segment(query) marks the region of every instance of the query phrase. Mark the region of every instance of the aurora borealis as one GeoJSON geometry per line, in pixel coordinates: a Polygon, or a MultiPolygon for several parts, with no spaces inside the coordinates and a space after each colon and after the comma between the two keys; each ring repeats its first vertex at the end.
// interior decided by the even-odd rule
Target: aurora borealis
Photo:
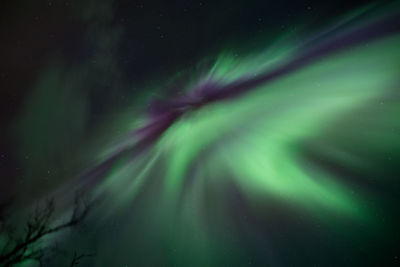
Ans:
{"type": "MultiPolygon", "coordinates": [[[[45,266],[68,266],[68,259],[75,250],[91,252],[95,255],[82,261],[81,266],[394,266],[400,262],[399,200],[400,167],[400,8],[397,2],[373,3],[296,3],[284,8],[284,4],[246,3],[239,1],[224,12],[227,2],[182,2],[169,4],[115,1],[61,2],[45,2],[47,8],[56,8],[68,23],[56,26],[64,34],[50,45],[56,52],[50,56],[39,56],[45,63],[31,74],[34,78],[17,108],[6,109],[13,114],[5,123],[1,189],[2,221],[11,220],[18,228],[34,203],[53,196],[58,209],[53,223],[61,222],[71,212],[75,192],[82,192],[96,203],[82,230],[58,234],[42,240],[37,246],[47,247],[60,243],[63,252],[45,251],[45,266]],[[151,23],[157,42],[144,30],[151,23]],[[181,17],[173,11],[179,7],[182,13],[194,12],[181,17]],[[236,26],[231,29],[225,28],[229,23],[236,26]],[[286,14],[296,14],[295,20],[286,14]],[[171,51],[162,56],[160,51],[171,51]],[[245,21],[254,18],[254,24],[245,21]],[[183,30],[185,24],[192,29],[183,30]]],[[[26,261],[18,266],[36,266],[36,262],[26,261]]],[[[20,67],[17,72],[22,77],[24,68],[20,67]]],[[[0,237],[0,246],[4,241],[4,232],[0,237]]],[[[3,80],[10,75],[3,71],[3,80]]]]}

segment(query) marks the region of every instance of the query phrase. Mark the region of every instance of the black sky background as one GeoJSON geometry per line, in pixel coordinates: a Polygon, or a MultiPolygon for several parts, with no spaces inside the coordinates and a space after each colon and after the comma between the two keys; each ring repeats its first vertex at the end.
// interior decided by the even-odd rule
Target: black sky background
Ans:
{"type": "MultiPolygon", "coordinates": [[[[140,94],[154,82],[166,79],[184,69],[188,69],[228,48],[234,47],[239,53],[262,49],[268,41],[296,27],[301,28],[306,33],[317,32],[341,15],[372,2],[370,1],[293,1],[285,0],[277,1],[245,0],[161,1],[95,0],[79,1],[3,0],[0,4],[0,208],[0,222],[3,208],[20,196],[15,193],[38,189],[31,187],[36,181],[19,189],[21,180],[28,170],[21,162],[21,138],[16,134],[27,103],[44,71],[55,66],[67,71],[85,72],[78,88],[67,87],[62,90],[74,89],[74,94],[81,91],[88,108],[82,133],[68,132],[80,118],[74,118],[76,107],[73,101],[66,103],[66,116],[71,113],[63,128],[56,127],[45,136],[50,140],[47,147],[62,141],[64,145],[54,148],[69,157],[74,151],[66,153],[62,151],[65,147],[78,147],[104,119],[109,112],[131,104],[127,100],[140,94]],[[59,136],[67,130],[67,136],[59,136]]],[[[53,152],[40,153],[40,145],[35,155],[28,154],[32,162],[42,162],[36,158],[45,158],[44,162],[50,162],[53,152]]],[[[39,176],[42,171],[46,175],[49,167],[54,174],[53,165],[39,167],[33,177],[39,176]]],[[[38,187],[46,189],[55,188],[56,183],[38,187]]],[[[48,114],[57,113],[57,110],[47,109],[48,114]]],[[[56,94],[59,88],[54,87],[56,94]]]]}
{"type": "Polygon", "coordinates": [[[182,69],[194,66],[206,56],[217,52],[232,44],[238,44],[243,50],[256,48],[260,40],[268,40],[305,21],[310,24],[308,30],[316,31],[335,17],[369,2],[367,1],[246,1],[242,0],[232,1],[225,0],[211,1],[100,1],[22,1],[1,1],[0,30],[0,111],[1,126],[0,153],[1,195],[0,202],[4,203],[13,195],[18,177],[22,175],[22,167],[17,159],[19,140],[15,135],[15,128],[23,105],[29,96],[42,70],[56,61],[61,61],[64,66],[73,68],[83,62],[89,61],[95,64],[100,59],[108,56],[112,57],[112,64],[118,65],[118,70],[107,74],[107,70],[90,72],[91,81],[86,83],[87,100],[90,108],[85,131],[90,131],[101,119],[104,114],[124,104],[125,99],[138,93],[133,89],[150,83],[156,77],[167,77],[182,69]],[[118,33],[117,43],[106,49],[101,48],[102,38],[118,33]],[[114,80],[120,80],[124,82],[116,87],[114,80]]]}

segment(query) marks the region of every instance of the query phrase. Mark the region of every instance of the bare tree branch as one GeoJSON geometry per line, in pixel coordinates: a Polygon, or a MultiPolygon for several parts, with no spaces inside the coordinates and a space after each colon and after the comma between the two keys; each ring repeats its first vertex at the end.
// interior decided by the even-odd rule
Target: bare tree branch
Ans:
{"type": "Polygon", "coordinates": [[[75,250],[73,258],[70,264],[70,267],[72,267],[78,265],[79,265],[80,262],[83,258],[88,257],[92,257],[96,254],[92,253],[88,254],[77,254],[75,250]]]}
{"type": "MultiPolygon", "coordinates": [[[[16,238],[11,234],[8,235],[6,242],[1,251],[0,256],[0,266],[9,266],[29,260],[33,260],[42,264],[42,260],[44,253],[44,249],[40,248],[36,248],[41,240],[51,234],[59,232],[65,229],[73,227],[78,225],[86,218],[90,211],[93,203],[90,203],[79,195],[75,199],[73,211],[69,219],[65,222],[52,227],[50,226],[51,218],[55,210],[54,200],[48,200],[43,208],[36,207],[26,223],[22,237],[16,238]]],[[[76,255],[75,252],[73,261],[75,266],[83,257],[87,257],[92,254],[86,254],[76,255]]]]}

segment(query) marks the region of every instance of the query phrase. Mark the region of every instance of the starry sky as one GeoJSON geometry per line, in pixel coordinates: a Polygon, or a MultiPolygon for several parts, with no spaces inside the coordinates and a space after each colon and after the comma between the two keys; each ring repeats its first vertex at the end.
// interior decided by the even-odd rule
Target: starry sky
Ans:
{"type": "MultiPolygon", "coordinates": [[[[151,83],[175,74],[179,70],[192,67],[207,56],[218,53],[222,48],[233,47],[239,52],[260,48],[260,41],[267,42],[279,34],[302,27],[301,31],[316,30],[336,16],[363,4],[350,1],[336,1],[332,4],[319,1],[280,1],[276,3],[265,1],[174,1],[129,1],[92,0],[84,1],[2,1],[2,14],[0,19],[1,53],[0,71],[1,75],[1,120],[4,129],[1,140],[1,167],[5,177],[1,182],[9,189],[19,179],[24,180],[20,157],[25,157],[27,161],[34,161],[39,157],[51,158],[66,147],[77,146],[87,133],[101,121],[102,116],[111,110],[126,104],[128,98],[142,93],[143,85],[151,87],[151,83]],[[78,112],[72,103],[60,96],[64,111],[55,115],[54,120],[67,119],[58,125],[46,125],[34,124],[43,131],[37,133],[47,139],[49,145],[30,137],[31,146],[48,146],[50,150],[43,151],[37,156],[37,147],[29,148],[22,146],[23,153],[18,152],[21,142],[16,133],[26,130],[18,129],[28,99],[43,80],[49,71],[57,70],[67,76],[72,74],[73,84],[66,84],[65,93],[70,95],[70,101],[74,102],[76,93],[85,107],[85,114],[76,114],[85,118],[66,119],[70,113],[78,112]],[[78,127],[74,133],[64,136],[64,130],[78,127]],[[52,142],[61,144],[57,149],[52,142]]],[[[56,100],[42,111],[50,113],[60,104],[56,100]]],[[[30,114],[26,120],[41,120],[43,114],[30,114]]],[[[49,166],[46,161],[37,175],[45,175],[49,166]]],[[[49,83],[48,90],[59,95],[52,87],[49,83]]],[[[42,91],[44,95],[52,93],[42,91]]],[[[5,194],[13,192],[8,190],[5,194]]]]}
{"type": "MultiPolygon", "coordinates": [[[[399,202],[400,152],[400,96],[399,92],[400,56],[400,10],[397,1],[226,1],[134,1],[120,0],[56,1],[5,0],[1,2],[0,41],[0,213],[2,221],[11,213],[23,213],[34,202],[53,195],[61,208],[67,210],[76,191],[83,190],[91,197],[102,200],[87,222],[90,227],[82,234],[57,237],[66,249],[78,248],[84,251],[95,251],[96,257],[88,259],[85,266],[366,266],[398,265],[400,253],[397,206],[399,202]]],[[[65,257],[48,254],[48,266],[61,266],[65,257]]]]}

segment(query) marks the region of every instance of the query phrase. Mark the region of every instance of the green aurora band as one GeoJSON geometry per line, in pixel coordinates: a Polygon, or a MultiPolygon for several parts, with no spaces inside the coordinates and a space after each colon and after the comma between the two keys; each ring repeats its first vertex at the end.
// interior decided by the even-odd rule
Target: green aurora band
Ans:
{"type": "MultiPolygon", "coordinates": [[[[69,245],[85,250],[95,247],[97,256],[92,266],[174,266],[241,266],[249,264],[275,266],[323,264],[362,264],[362,258],[380,247],[390,255],[391,242],[398,234],[396,227],[397,212],[395,202],[398,198],[400,163],[400,35],[397,28],[393,32],[330,52],[272,80],[260,83],[240,95],[203,104],[197,108],[187,108],[146,147],[133,155],[126,153],[116,158],[123,151],[133,151],[142,138],[132,133],[146,126],[151,120],[151,115],[139,116],[141,111],[133,108],[121,112],[106,125],[108,133],[120,133],[111,137],[114,141],[107,149],[97,147],[91,150],[97,155],[95,166],[113,158],[102,172],[94,178],[86,172],[57,192],[69,192],[74,188],[85,187],[93,198],[103,199],[89,220],[90,229],[83,236],[66,238],[69,245]],[[341,259],[329,259],[338,249],[341,259]]],[[[349,34],[352,29],[367,27],[373,19],[353,22],[358,13],[353,13],[319,37],[301,44],[293,43],[290,33],[261,51],[238,56],[234,50],[221,53],[206,73],[194,74],[184,72],[180,75],[193,75],[181,94],[185,95],[210,82],[223,86],[242,79],[254,79],[283,66],[317,43],[331,41],[333,37],[349,34]]],[[[153,96],[133,100],[148,103],[153,96]]]]}
{"type": "MultiPolygon", "coordinates": [[[[398,87],[398,79],[400,72],[400,36],[395,35],[328,56],[321,60],[232,100],[213,103],[200,109],[188,112],[172,125],[168,129],[150,149],[133,160],[119,161],[96,190],[97,194],[107,193],[117,209],[108,206],[102,210],[109,210],[112,218],[121,209],[135,206],[136,198],[147,199],[137,202],[146,205],[147,212],[139,212],[125,219],[135,221],[146,221],[142,227],[153,229],[148,239],[167,248],[174,248],[177,252],[165,252],[167,259],[153,261],[160,264],[207,266],[225,264],[244,264],[247,254],[236,241],[228,241],[233,233],[229,230],[232,218],[231,212],[241,213],[241,207],[236,211],[229,196],[231,186],[237,190],[253,216],[275,216],[276,205],[285,213],[308,218],[335,232],[338,224],[356,225],[368,232],[381,234],[391,228],[380,224],[380,209],[381,201],[374,190],[363,187],[365,181],[389,186],[397,181],[397,175],[382,173],[385,166],[395,167],[400,158],[400,111],[398,87]],[[152,187],[154,182],[159,187],[144,197],[142,191],[152,187]],[[338,167],[333,169],[319,161],[330,162],[338,167]],[[226,255],[226,249],[236,256],[226,255]],[[147,219],[137,219],[138,215],[147,219]],[[351,180],[352,175],[359,178],[351,180]]],[[[291,55],[289,50],[271,52],[242,59],[225,53],[221,56],[204,79],[227,83],[248,75],[257,75],[280,63],[291,55]]],[[[286,260],[276,260],[271,248],[266,248],[265,261],[272,265],[281,264],[286,260]]],[[[140,232],[127,230],[128,238],[140,236],[140,232]]],[[[260,234],[259,238],[269,240],[269,236],[260,234]]],[[[146,251],[133,246],[132,250],[146,251]]],[[[245,224],[244,228],[253,226],[245,224]]]]}

